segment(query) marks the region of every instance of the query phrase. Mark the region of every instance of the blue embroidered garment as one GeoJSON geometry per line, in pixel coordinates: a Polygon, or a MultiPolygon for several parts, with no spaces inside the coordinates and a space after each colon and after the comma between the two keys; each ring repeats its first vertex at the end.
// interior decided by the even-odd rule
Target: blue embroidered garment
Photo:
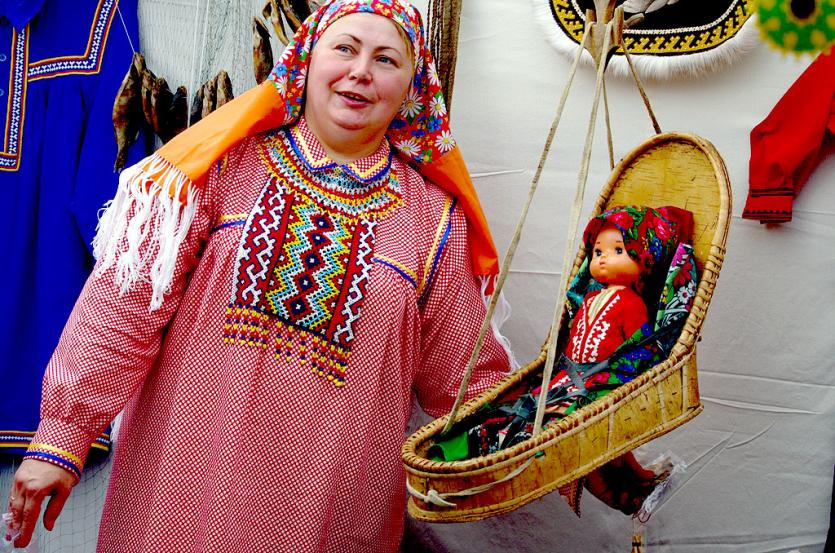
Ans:
{"type": "MultiPolygon", "coordinates": [[[[0,2],[0,119],[5,126],[0,145],[0,186],[4,191],[4,219],[8,227],[0,242],[3,261],[0,284],[6,292],[7,313],[0,329],[0,383],[4,393],[0,406],[0,453],[23,453],[38,425],[41,379],[64,325],[94,262],[89,246],[94,235],[98,209],[115,194],[118,178],[112,169],[117,150],[111,116],[114,99],[131,61],[131,45],[138,46],[136,0],[12,1],[0,2]]],[[[110,449],[106,434],[92,447],[101,451],[110,449]]],[[[143,152],[135,146],[129,158],[138,162],[143,152]]]]}

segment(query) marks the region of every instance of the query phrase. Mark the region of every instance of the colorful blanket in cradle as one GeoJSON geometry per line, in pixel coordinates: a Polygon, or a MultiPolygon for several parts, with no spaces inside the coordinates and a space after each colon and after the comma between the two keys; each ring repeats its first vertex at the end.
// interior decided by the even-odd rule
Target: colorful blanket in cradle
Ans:
{"type": "MultiPolygon", "coordinates": [[[[581,407],[603,397],[664,360],[670,353],[677,340],[692,307],[696,292],[698,280],[692,246],[683,243],[678,245],[667,273],[657,304],[650,314],[650,320],[655,322],[645,324],[620,346],[610,358],[600,363],[577,364],[561,355],[549,388],[546,406],[545,423],[565,417],[581,407]]],[[[540,389],[539,383],[532,380],[525,393],[503,398],[503,402],[496,406],[486,406],[480,413],[457,424],[446,439],[434,442],[429,452],[430,458],[441,461],[452,461],[490,454],[530,438],[540,389]]],[[[591,276],[586,261],[570,284],[566,300],[570,318],[575,316],[586,294],[604,287],[591,276]]]]}

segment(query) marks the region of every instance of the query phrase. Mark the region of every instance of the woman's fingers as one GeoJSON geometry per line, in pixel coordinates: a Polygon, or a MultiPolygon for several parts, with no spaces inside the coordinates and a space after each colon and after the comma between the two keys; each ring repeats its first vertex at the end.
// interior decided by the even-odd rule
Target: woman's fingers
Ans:
{"type": "Polygon", "coordinates": [[[20,519],[16,516],[15,520],[18,524],[18,530],[19,534],[14,543],[15,547],[26,547],[30,541],[35,529],[40,511],[41,505],[44,495],[39,490],[24,490],[24,497],[25,502],[20,512],[20,519]]]}
{"type": "Polygon", "coordinates": [[[16,534],[15,547],[27,547],[36,527],[44,498],[51,497],[44,516],[44,525],[51,530],[67,499],[76,480],[72,474],[64,469],[49,463],[27,459],[22,462],[16,473],[9,499],[9,510],[13,518],[10,527],[12,534],[16,534]]]}
{"type": "Polygon", "coordinates": [[[12,484],[11,490],[9,494],[7,511],[11,516],[11,520],[3,519],[7,524],[8,530],[6,538],[8,539],[18,534],[22,518],[23,509],[25,505],[25,497],[19,479],[15,478],[12,484]]]}
{"type": "Polygon", "coordinates": [[[44,513],[43,522],[46,529],[50,531],[53,530],[55,523],[64,506],[70,494],[70,488],[65,488],[61,487],[55,491],[49,501],[44,513]]]}
{"type": "Polygon", "coordinates": [[[12,516],[11,520],[4,520],[7,524],[8,529],[5,538],[10,539],[18,533],[24,505],[25,505],[25,500],[18,484],[17,479],[13,483],[8,499],[8,504],[7,511],[12,516]]]}

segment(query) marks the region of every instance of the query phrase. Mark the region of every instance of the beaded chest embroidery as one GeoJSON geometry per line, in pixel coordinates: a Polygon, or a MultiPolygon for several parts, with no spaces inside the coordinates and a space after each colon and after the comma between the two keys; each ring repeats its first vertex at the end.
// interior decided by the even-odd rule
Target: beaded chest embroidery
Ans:
{"type": "Polygon", "coordinates": [[[391,165],[391,152],[364,166],[340,166],[318,151],[302,123],[288,131],[278,131],[267,137],[258,146],[259,154],[271,173],[246,222],[239,247],[234,273],[233,294],[227,311],[224,333],[226,342],[269,348],[269,329],[276,328],[275,355],[281,359],[297,359],[315,373],[339,386],[344,385],[355,329],[364,301],[374,248],[375,228],[379,219],[402,204],[399,181],[391,165]]]}

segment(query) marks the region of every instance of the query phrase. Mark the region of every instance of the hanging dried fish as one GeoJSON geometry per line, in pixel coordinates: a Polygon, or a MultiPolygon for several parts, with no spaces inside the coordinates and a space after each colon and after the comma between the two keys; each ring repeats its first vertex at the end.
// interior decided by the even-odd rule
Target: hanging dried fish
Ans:
{"type": "Polygon", "coordinates": [[[294,34],[302,23],[311,13],[307,0],[279,0],[283,12],[294,34]]]}
{"type": "Polygon", "coordinates": [[[141,74],[145,67],[144,57],[138,53],[134,53],[132,62],[124,78],[114,101],[112,116],[114,131],[118,149],[114,166],[114,171],[120,171],[126,163],[128,147],[134,142],[141,124],[142,113],[140,96],[141,92],[141,74]]]}
{"type": "Polygon", "coordinates": [[[152,98],[153,88],[156,83],[156,76],[151,70],[146,67],[142,72],[141,77],[141,95],[140,93],[142,110],[147,126],[153,129],[153,121],[154,117],[153,113],[152,98]]]}
{"type": "Polygon", "coordinates": [[[203,103],[202,107],[201,118],[207,117],[210,113],[214,111],[216,106],[216,87],[214,78],[203,84],[203,103]]]}
{"type": "Polygon", "coordinates": [[[214,82],[216,93],[215,109],[219,108],[234,98],[231,79],[225,70],[221,70],[215,78],[214,82]]]}
{"type": "Polygon", "coordinates": [[[273,66],[273,60],[270,42],[269,33],[265,25],[258,19],[253,16],[253,60],[256,83],[260,83],[267,79],[273,66]]]}
{"type": "MultiPolygon", "coordinates": [[[[168,114],[167,120],[170,138],[172,138],[187,128],[189,111],[188,106],[188,94],[185,86],[179,86],[174,94],[168,114]]],[[[167,142],[166,138],[162,137],[163,142],[167,142]]]]}
{"type": "Polygon", "coordinates": [[[191,126],[195,124],[202,118],[203,105],[204,97],[204,89],[201,85],[198,89],[192,102],[189,121],[191,126]]]}
{"type": "Polygon", "coordinates": [[[276,0],[266,0],[266,1],[262,9],[262,14],[266,20],[270,22],[276,35],[281,43],[284,45],[288,44],[289,40],[285,32],[281,16],[281,11],[278,6],[276,0]]]}
{"type": "Polygon", "coordinates": [[[168,114],[170,110],[173,99],[173,95],[167,83],[166,79],[160,77],[156,79],[151,90],[151,116],[152,114],[151,126],[154,132],[161,138],[163,142],[167,142],[173,136],[169,127],[168,120],[168,114]]]}

